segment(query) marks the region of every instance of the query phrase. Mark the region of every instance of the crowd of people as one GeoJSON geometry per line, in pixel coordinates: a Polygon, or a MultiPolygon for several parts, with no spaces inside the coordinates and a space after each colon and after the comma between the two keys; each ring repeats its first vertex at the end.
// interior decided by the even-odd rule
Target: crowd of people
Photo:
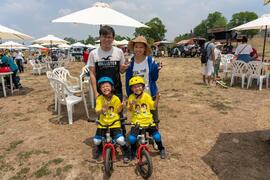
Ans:
{"type": "Polygon", "coordinates": [[[233,61],[237,60],[246,62],[247,63],[251,61],[258,60],[258,55],[256,49],[251,47],[251,45],[247,43],[248,41],[247,37],[245,36],[238,40],[238,44],[234,52],[233,51],[233,47],[230,42],[224,45],[220,43],[215,41],[215,36],[211,33],[208,38],[208,42],[205,43],[203,48],[205,49],[207,58],[207,62],[203,63],[202,64],[202,68],[203,82],[208,85],[210,85],[212,80],[213,80],[214,84],[218,78],[219,79],[218,73],[219,71],[221,59],[221,54],[223,53],[230,54],[234,54],[234,58],[231,60],[233,61]]]}

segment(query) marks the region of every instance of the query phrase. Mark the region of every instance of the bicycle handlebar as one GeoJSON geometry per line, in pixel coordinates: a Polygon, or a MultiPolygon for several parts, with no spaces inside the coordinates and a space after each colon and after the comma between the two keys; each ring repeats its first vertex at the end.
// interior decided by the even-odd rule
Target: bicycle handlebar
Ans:
{"type": "Polygon", "coordinates": [[[118,119],[114,121],[110,124],[104,125],[99,122],[99,120],[94,121],[99,125],[103,127],[109,127],[113,125],[117,122],[119,121],[123,121],[127,120],[127,117],[123,117],[123,118],[118,119]]]}

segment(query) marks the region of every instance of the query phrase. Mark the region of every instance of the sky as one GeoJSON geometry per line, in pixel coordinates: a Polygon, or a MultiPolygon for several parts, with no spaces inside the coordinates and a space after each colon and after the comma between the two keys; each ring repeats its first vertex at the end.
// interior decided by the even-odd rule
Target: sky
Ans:
{"type": "MultiPolygon", "coordinates": [[[[172,40],[180,34],[188,33],[191,30],[203,20],[207,18],[208,14],[217,11],[221,12],[227,19],[229,21],[234,13],[242,11],[251,11],[256,13],[260,16],[266,13],[270,13],[270,5],[264,6],[263,4],[263,0],[184,0],[134,0],[130,1],[126,0],[103,0],[102,2],[108,3],[113,9],[144,23],[155,17],[157,17],[161,19],[167,30],[165,37],[168,40],[172,40]]],[[[90,35],[94,37],[98,36],[99,26],[90,25],[61,23],[51,23],[52,20],[82,9],[90,7],[97,1],[91,0],[0,0],[1,8],[0,24],[32,36],[36,39],[51,34],[55,35],[61,38],[70,37],[80,40],[85,39],[90,35]]],[[[117,35],[133,37],[135,29],[130,27],[124,27],[114,26],[117,35]]]]}

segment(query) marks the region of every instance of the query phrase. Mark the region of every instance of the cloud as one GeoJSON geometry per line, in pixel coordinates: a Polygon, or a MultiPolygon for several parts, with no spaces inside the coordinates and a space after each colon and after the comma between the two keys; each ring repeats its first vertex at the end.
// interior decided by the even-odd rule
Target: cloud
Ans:
{"type": "Polygon", "coordinates": [[[73,11],[70,9],[63,9],[61,8],[58,12],[59,17],[60,16],[64,16],[69,14],[73,11]]]}

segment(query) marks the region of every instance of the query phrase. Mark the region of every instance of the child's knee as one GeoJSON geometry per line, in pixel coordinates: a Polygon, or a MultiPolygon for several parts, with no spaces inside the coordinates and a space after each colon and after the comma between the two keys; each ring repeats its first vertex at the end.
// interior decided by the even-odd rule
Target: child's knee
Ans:
{"type": "Polygon", "coordinates": [[[130,143],[131,144],[135,144],[137,139],[135,135],[131,134],[130,134],[128,138],[128,139],[130,143]]]}
{"type": "Polygon", "coordinates": [[[153,137],[156,142],[160,142],[161,140],[161,136],[159,132],[155,132],[153,135],[153,137]]]}
{"type": "Polygon", "coordinates": [[[100,136],[95,136],[93,139],[94,144],[96,145],[100,145],[102,141],[102,137],[100,136]]]}
{"type": "Polygon", "coordinates": [[[119,145],[124,146],[126,144],[125,139],[123,135],[119,136],[116,140],[116,141],[119,145]]]}

